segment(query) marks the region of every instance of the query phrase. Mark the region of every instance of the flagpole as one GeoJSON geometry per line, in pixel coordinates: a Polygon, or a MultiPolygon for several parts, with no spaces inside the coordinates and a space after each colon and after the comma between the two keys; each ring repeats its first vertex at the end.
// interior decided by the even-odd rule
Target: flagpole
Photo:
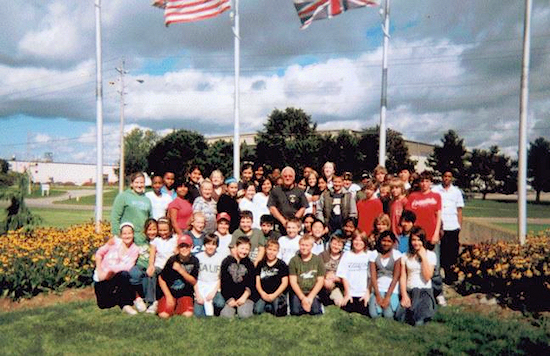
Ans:
{"type": "Polygon", "coordinates": [[[240,65],[240,42],[239,6],[239,0],[233,0],[233,4],[234,4],[232,12],[233,23],[234,45],[234,66],[235,70],[234,85],[234,127],[233,150],[233,177],[239,181],[240,179],[240,140],[239,127],[240,123],[239,112],[240,107],[239,98],[239,93],[240,89],[239,87],[240,65]]]}
{"type": "Polygon", "coordinates": [[[526,198],[527,192],[527,123],[528,105],[529,83],[530,55],[530,28],[532,5],[532,0],[525,0],[525,14],[524,25],[522,69],[521,82],[520,109],[519,132],[518,171],[518,235],[521,246],[526,243],[527,210],[526,198]]]}
{"type": "Polygon", "coordinates": [[[382,28],[384,37],[383,42],[382,76],[381,100],[380,115],[379,145],[379,165],[385,166],[386,156],[386,120],[387,98],[387,84],[388,62],[389,35],[390,17],[390,0],[385,0],[384,17],[384,21],[382,28]]]}
{"type": "Polygon", "coordinates": [[[96,37],[96,193],[95,216],[95,229],[98,234],[101,230],[101,224],[103,208],[103,109],[102,111],[103,104],[102,100],[103,96],[102,87],[102,75],[101,30],[101,0],[95,0],[96,37]]]}

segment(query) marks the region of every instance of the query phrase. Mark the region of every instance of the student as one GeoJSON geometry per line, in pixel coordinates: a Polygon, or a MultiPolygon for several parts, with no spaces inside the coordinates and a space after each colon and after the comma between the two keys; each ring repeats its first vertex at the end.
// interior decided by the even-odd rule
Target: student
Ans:
{"type": "Polygon", "coordinates": [[[315,315],[319,315],[323,313],[322,305],[319,299],[318,294],[323,287],[324,281],[325,270],[323,262],[320,257],[312,254],[311,252],[313,245],[313,237],[310,235],[305,235],[300,240],[300,249],[299,254],[295,256],[290,260],[289,267],[289,281],[293,292],[290,297],[290,311],[291,315],[301,315],[306,314],[315,315]]]}
{"type": "Polygon", "coordinates": [[[204,240],[204,251],[197,254],[197,258],[200,266],[197,282],[194,287],[195,294],[194,315],[198,317],[208,316],[212,316],[219,312],[224,306],[225,302],[219,292],[220,288],[220,273],[222,261],[227,255],[217,252],[218,244],[218,238],[216,234],[208,234],[204,240]]]}
{"type": "Polygon", "coordinates": [[[157,219],[167,215],[167,209],[168,205],[172,202],[173,198],[168,193],[164,193],[160,190],[163,186],[163,180],[162,176],[158,175],[154,175],[152,178],[152,191],[146,192],[145,195],[151,202],[152,209],[151,214],[153,219],[157,219]]]}
{"type": "Polygon", "coordinates": [[[225,257],[231,253],[229,246],[231,244],[232,236],[229,232],[231,218],[228,213],[222,212],[217,215],[217,229],[215,233],[218,238],[218,247],[217,252],[225,257]]]}
{"type": "Polygon", "coordinates": [[[177,243],[177,236],[173,234],[169,218],[163,217],[158,220],[158,237],[154,238],[150,243],[149,262],[146,273],[148,277],[147,285],[143,287],[146,291],[145,300],[150,305],[146,312],[155,314],[158,308],[157,295],[156,287],[157,287],[158,276],[162,271],[170,257],[173,256],[176,251],[177,243]]]}
{"type": "Polygon", "coordinates": [[[303,218],[302,219],[302,225],[301,234],[311,233],[311,227],[312,223],[316,220],[315,216],[312,214],[305,214],[303,218]]]}
{"type": "MultiPolygon", "coordinates": [[[[142,312],[146,311],[147,307],[146,303],[151,304],[155,302],[156,300],[154,287],[150,286],[150,279],[146,272],[149,265],[149,243],[137,246],[139,251],[137,262],[130,270],[130,283],[136,294],[136,298],[134,301],[134,307],[138,312],[142,312]]],[[[156,238],[158,234],[157,220],[149,218],[144,225],[144,229],[147,240],[149,242],[156,238]]],[[[156,278],[153,283],[156,284],[156,278]]]]}
{"type": "Polygon", "coordinates": [[[260,227],[266,241],[270,239],[272,239],[276,241],[281,237],[281,235],[278,231],[274,230],[275,224],[275,220],[272,215],[268,214],[264,215],[262,215],[260,222],[261,223],[260,227]]]}
{"type": "Polygon", "coordinates": [[[278,241],[279,245],[279,252],[277,257],[282,260],[287,264],[290,262],[291,258],[293,258],[300,249],[300,238],[299,233],[301,224],[299,220],[295,218],[292,218],[287,221],[286,229],[287,235],[285,236],[281,236],[278,241]]]}
{"type": "Polygon", "coordinates": [[[250,163],[246,162],[242,165],[240,174],[241,180],[238,184],[238,190],[243,192],[246,189],[245,184],[247,187],[249,182],[253,184],[252,182],[252,178],[254,173],[253,169],[253,165],[250,163]]]}
{"type": "Polygon", "coordinates": [[[254,306],[254,314],[261,314],[265,311],[276,316],[285,316],[287,313],[287,296],[285,292],[288,286],[288,266],[281,260],[276,257],[279,251],[279,242],[272,240],[268,240],[266,244],[266,252],[265,257],[258,265],[256,271],[256,288],[260,297],[254,306]]]}
{"type": "Polygon", "coordinates": [[[316,214],[317,203],[320,197],[321,192],[318,186],[318,181],[319,177],[317,172],[312,170],[307,176],[307,184],[305,192],[306,197],[309,204],[305,211],[305,214],[316,214]]]}
{"type": "Polygon", "coordinates": [[[193,315],[193,297],[194,285],[196,284],[199,271],[199,262],[197,258],[191,255],[191,250],[193,246],[193,242],[191,236],[185,234],[177,238],[177,253],[168,259],[158,279],[159,285],[163,293],[163,295],[158,304],[158,316],[165,319],[175,314],[190,317],[193,315]]]}
{"type": "Polygon", "coordinates": [[[176,190],[174,186],[175,180],[175,173],[171,171],[166,171],[163,175],[163,187],[161,188],[161,192],[170,196],[172,200],[176,198],[177,195],[176,190]]]}
{"type": "Polygon", "coordinates": [[[336,276],[336,272],[343,253],[343,248],[345,240],[341,234],[337,233],[332,235],[328,249],[319,255],[324,263],[325,269],[324,287],[321,292],[320,296],[324,305],[328,305],[332,303],[339,306],[343,298],[343,286],[340,278],[336,276]]]}
{"type": "Polygon", "coordinates": [[[240,216],[238,203],[237,200],[238,184],[235,178],[229,178],[225,180],[226,186],[226,192],[220,196],[217,205],[217,209],[218,213],[224,212],[228,213],[231,218],[230,223],[230,227],[229,232],[232,233],[239,227],[240,216]]]}
{"type": "Polygon", "coordinates": [[[265,171],[263,164],[259,163],[255,163],[253,168],[254,172],[254,176],[253,180],[255,187],[256,185],[257,192],[260,192],[262,188],[261,187],[266,178],[264,175],[265,171]]]}
{"type": "Polygon", "coordinates": [[[349,217],[357,217],[357,207],[351,193],[344,190],[342,175],[334,175],[333,177],[333,187],[326,190],[321,194],[318,204],[318,208],[316,215],[317,218],[325,222],[331,233],[342,228],[343,220],[349,217]]]}
{"type": "Polygon", "coordinates": [[[232,238],[231,243],[229,246],[233,254],[235,253],[236,243],[239,237],[246,236],[249,240],[251,246],[250,251],[249,257],[253,262],[255,267],[263,259],[265,252],[265,239],[263,233],[258,229],[252,228],[253,214],[249,211],[242,211],[240,215],[240,227],[232,234],[232,238]]]}
{"type": "Polygon", "coordinates": [[[204,231],[206,234],[213,233],[216,229],[217,202],[213,198],[213,183],[209,180],[204,180],[200,186],[200,196],[196,198],[193,204],[193,212],[202,212],[204,216],[205,220],[205,226],[204,231]]]}
{"type": "Polygon", "coordinates": [[[375,217],[383,213],[383,207],[382,203],[375,194],[376,185],[372,180],[368,180],[363,189],[366,198],[358,201],[357,203],[358,221],[358,227],[363,233],[370,234],[372,231],[372,227],[375,217]]]}
{"type": "Polygon", "coordinates": [[[361,187],[353,182],[353,176],[351,172],[345,172],[343,175],[343,183],[344,189],[352,194],[352,197],[355,202],[356,198],[356,193],[361,190],[361,187]]]}
{"type": "Polygon", "coordinates": [[[351,251],[352,239],[356,230],[358,230],[358,219],[353,217],[351,217],[345,220],[344,220],[342,232],[341,236],[342,236],[344,243],[343,252],[351,251]]]}
{"type": "Polygon", "coordinates": [[[344,253],[338,265],[336,276],[340,278],[344,287],[344,296],[339,306],[347,312],[355,312],[364,315],[368,315],[368,309],[367,307],[370,296],[369,267],[369,262],[371,258],[371,251],[366,251],[367,247],[367,237],[356,232],[352,241],[352,250],[344,253]]]}
{"type": "Polygon", "coordinates": [[[124,313],[131,315],[137,314],[137,312],[132,306],[135,295],[135,291],[131,288],[129,271],[134,265],[138,257],[139,252],[137,247],[134,243],[134,229],[132,224],[128,222],[123,222],[119,228],[120,232],[120,238],[115,238],[113,243],[108,243],[99,248],[95,255],[96,268],[93,275],[95,296],[96,294],[97,304],[100,309],[110,308],[117,305],[121,308],[124,313]]]}
{"type": "Polygon", "coordinates": [[[372,232],[368,237],[368,244],[367,248],[370,250],[374,250],[379,237],[383,232],[390,231],[391,223],[389,215],[382,213],[376,217],[373,223],[373,227],[372,232]]]}
{"type": "Polygon", "coordinates": [[[253,204],[253,207],[252,211],[254,215],[253,226],[255,228],[260,228],[261,224],[261,218],[265,215],[270,215],[269,209],[267,205],[270,193],[272,189],[272,183],[268,178],[260,182],[260,191],[255,194],[252,200],[253,204]]]}
{"type": "Polygon", "coordinates": [[[390,210],[391,196],[391,188],[389,184],[390,183],[384,182],[380,185],[379,190],[379,198],[382,203],[383,207],[383,210],[385,214],[389,214],[390,210]]]}
{"type": "Polygon", "coordinates": [[[327,184],[327,188],[332,188],[333,186],[333,177],[336,172],[336,168],[335,163],[328,161],[323,165],[323,167],[322,171],[324,177],[327,184]]]}
{"type": "Polygon", "coordinates": [[[252,262],[248,257],[251,245],[249,238],[245,236],[242,236],[237,239],[235,246],[235,254],[227,256],[223,261],[221,267],[221,293],[226,302],[220,313],[222,317],[232,318],[236,314],[241,318],[247,318],[253,315],[254,302],[249,298],[254,287],[255,277],[255,268],[252,262]]]}
{"type": "Polygon", "coordinates": [[[204,246],[204,238],[207,234],[204,232],[205,222],[205,218],[203,212],[194,212],[189,222],[188,231],[185,233],[192,237],[193,241],[193,247],[191,252],[193,256],[197,255],[199,252],[203,251],[204,246]]]}
{"type": "Polygon", "coordinates": [[[373,292],[369,304],[369,313],[372,318],[382,316],[386,318],[393,318],[396,311],[399,306],[399,282],[401,271],[401,253],[394,248],[397,240],[392,231],[385,231],[379,236],[376,246],[376,252],[371,256],[370,265],[370,273],[373,292]]]}
{"type": "Polygon", "coordinates": [[[171,221],[171,225],[173,229],[178,236],[182,236],[184,232],[188,227],[189,221],[191,217],[193,212],[192,205],[186,199],[189,189],[189,185],[185,180],[181,179],[177,179],[174,184],[176,191],[177,196],[168,206],[168,216],[171,221]]]}
{"type": "Polygon", "coordinates": [[[421,325],[432,318],[435,313],[435,300],[431,281],[437,260],[435,253],[426,249],[426,233],[422,228],[414,226],[411,231],[411,237],[409,241],[409,251],[402,257],[400,282],[401,296],[401,306],[406,310],[397,317],[413,325],[421,325]]]}
{"type": "Polygon", "coordinates": [[[403,181],[398,178],[393,178],[390,184],[391,190],[391,196],[390,211],[391,229],[395,236],[399,236],[401,233],[400,219],[407,202],[406,192],[404,186],[403,181]]]}
{"type": "Polygon", "coordinates": [[[325,241],[326,229],[327,231],[325,224],[320,220],[316,220],[312,223],[311,230],[311,234],[314,238],[314,242],[312,250],[312,254],[319,255],[325,251],[325,247],[326,239],[325,241]]]}
{"type": "Polygon", "coordinates": [[[250,211],[254,213],[255,205],[254,207],[253,199],[256,193],[256,191],[255,187],[253,183],[249,181],[248,181],[244,183],[243,183],[242,187],[243,197],[240,199],[239,204],[239,209],[241,212],[244,211],[250,211]]]}
{"type": "MultiPolygon", "coordinates": [[[[385,181],[385,178],[387,174],[388,173],[386,168],[384,166],[378,165],[379,166],[375,167],[373,174],[376,184],[377,187],[379,188],[381,184],[385,181]]],[[[379,191],[377,191],[376,193],[378,196],[379,191]]]]}
{"type": "Polygon", "coordinates": [[[400,224],[402,233],[398,237],[398,245],[397,250],[403,254],[408,252],[409,248],[410,232],[414,225],[416,220],[416,216],[414,212],[408,210],[404,210],[401,216],[400,224]]]}
{"type": "Polygon", "coordinates": [[[200,167],[195,165],[190,168],[188,175],[189,181],[189,192],[186,197],[186,198],[192,206],[193,202],[194,204],[194,200],[200,196],[200,184],[202,180],[202,173],[200,167]]]}

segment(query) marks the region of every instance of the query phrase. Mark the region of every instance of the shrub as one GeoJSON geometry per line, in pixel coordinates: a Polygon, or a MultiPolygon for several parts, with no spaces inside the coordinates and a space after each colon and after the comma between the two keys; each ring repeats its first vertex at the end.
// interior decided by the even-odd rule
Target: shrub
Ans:
{"type": "Polygon", "coordinates": [[[14,299],[33,296],[44,291],[59,291],[69,287],[79,287],[91,284],[94,267],[94,252],[103,244],[110,234],[110,226],[102,223],[102,230],[100,234],[95,233],[93,223],[80,225],[74,225],[65,230],[54,228],[37,228],[27,233],[22,230],[10,231],[4,235],[0,236],[0,294],[14,299]]]}
{"type": "Polygon", "coordinates": [[[467,247],[461,254],[454,270],[459,273],[459,290],[464,293],[479,292],[494,294],[504,303],[512,307],[532,311],[546,310],[550,308],[550,230],[541,232],[535,236],[529,236],[525,245],[521,247],[518,243],[504,242],[499,242],[495,244],[478,244],[467,247]]]}

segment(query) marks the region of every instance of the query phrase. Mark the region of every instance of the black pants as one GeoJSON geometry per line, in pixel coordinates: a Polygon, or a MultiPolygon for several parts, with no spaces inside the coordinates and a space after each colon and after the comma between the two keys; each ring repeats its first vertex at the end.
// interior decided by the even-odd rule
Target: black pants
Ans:
{"type": "Polygon", "coordinates": [[[351,301],[346,304],[342,309],[350,313],[351,313],[355,312],[366,316],[369,315],[368,308],[368,304],[366,307],[364,303],[364,302],[360,300],[360,297],[353,297],[351,301]]]}
{"type": "Polygon", "coordinates": [[[457,261],[459,252],[459,237],[460,229],[449,231],[444,231],[441,243],[441,266],[445,273],[445,283],[450,284],[457,280],[457,273],[455,273],[452,267],[457,261]]]}
{"type": "Polygon", "coordinates": [[[123,271],[116,274],[111,279],[94,283],[94,289],[97,301],[97,304],[100,309],[110,308],[117,305],[121,308],[127,305],[132,305],[135,296],[135,292],[130,283],[130,275],[128,271],[123,271]]]}

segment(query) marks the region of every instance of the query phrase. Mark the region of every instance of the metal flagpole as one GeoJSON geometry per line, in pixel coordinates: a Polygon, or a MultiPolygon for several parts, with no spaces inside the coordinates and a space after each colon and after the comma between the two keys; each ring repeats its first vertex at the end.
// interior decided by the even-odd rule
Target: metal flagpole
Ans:
{"type": "Polygon", "coordinates": [[[102,65],[101,42],[101,0],[95,0],[96,35],[96,132],[96,151],[97,155],[96,166],[96,193],[95,216],[95,229],[98,234],[101,229],[101,224],[103,208],[103,123],[102,100],[103,96],[102,87],[102,65]]]}
{"type": "Polygon", "coordinates": [[[525,244],[526,240],[527,212],[526,200],[527,188],[527,124],[529,84],[530,50],[530,28],[532,5],[532,0],[525,0],[525,13],[524,26],[523,49],[522,71],[521,80],[520,111],[519,131],[518,174],[518,235],[521,245],[525,244]]]}
{"type": "Polygon", "coordinates": [[[379,146],[379,165],[385,166],[386,156],[386,119],[387,97],[387,84],[388,62],[389,35],[390,17],[390,0],[385,0],[385,6],[383,11],[384,21],[382,28],[384,37],[383,42],[382,78],[381,100],[380,117],[379,146]]]}
{"type": "Polygon", "coordinates": [[[119,192],[123,192],[124,188],[125,169],[124,154],[124,108],[125,104],[124,97],[125,93],[124,82],[124,76],[126,72],[124,68],[125,62],[123,57],[121,63],[121,68],[115,68],[120,74],[120,147],[119,170],[119,192]]]}
{"type": "Polygon", "coordinates": [[[240,155],[239,114],[239,95],[240,57],[240,38],[239,17],[239,13],[238,9],[239,5],[239,0],[233,0],[233,4],[234,4],[232,12],[234,40],[234,66],[235,70],[234,106],[234,128],[233,151],[233,175],[235,179],[240,180],[240,155]]]}

